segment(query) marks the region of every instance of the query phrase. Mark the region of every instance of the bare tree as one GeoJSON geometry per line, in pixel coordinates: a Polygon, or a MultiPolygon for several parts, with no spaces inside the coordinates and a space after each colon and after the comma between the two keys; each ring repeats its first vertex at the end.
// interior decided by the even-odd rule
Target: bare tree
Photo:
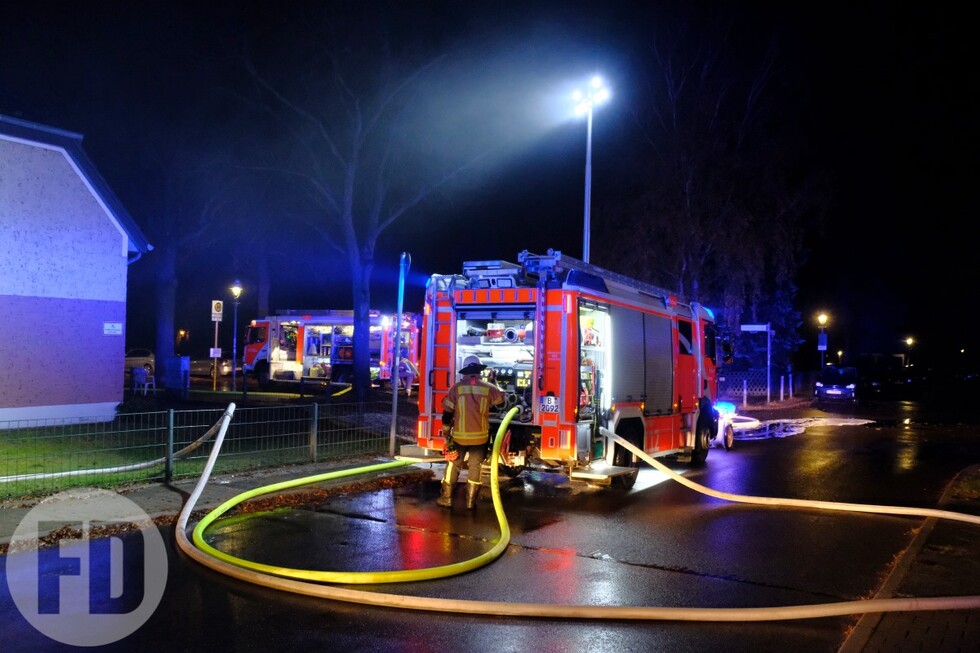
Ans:
{"type": "Polygon", "coordinates": [[[227,220],[226,206],[235,180],[227,176],[227,166],[219,166],[214,152],[188,145],[199,141],[184,133],[185,139],[151,139],[152,146],[143,159],[153,163],[149,193],[156,197],[147,201],[147,227],[156,248],[148,260],[152,267],[155,314],[155,351],[159,373],[164,379],[173,378],[171,366],[175,355],[176,314],[180,271],[188,267],[188,261],[210,261],[205,256],[209,248],[213,250],[227,220]]]}
{"type": "Polygon", "coordinates": [[[731,21],[720,20],[706,25],[688,24],[665,39],[651,38],[644,72],[645,102],[634,108],[635,123],[646,151],[638,156],[646,162],[637,178],[633,201],[602,205],[596,260],[627,269],[631,274],[678,290],[682,295],[723,308],[724,322],[736,331],[744,313],[766,322],[788,321],[779,329],[796,328],[791,315],[772,315],[768,308],[777,303],[784,309],[794,293],[793,278],[804,258],[803,239],[807,229],[822,222],[825,197],[819,176],[794,157],[792,145],[795,126],[784,116],[793,104],[779,89],[787,88],[780,76],[778,45],[772,40],[756,51],[733,39],[740,32],[731,21]],[[756,60],[755,66],[744,66],[746,57],[756,60]]]}
{"type": "Polygon", "coordinates": [[[301,56],[303,74],[296,73],[297,68],[281,67],[250,55],[243,58],[255,90],[256,103],[276,131],[271,141],[264,141],[261,168],[285,176],[302,188],[314,209],[306,214],[305,221],[329,249],[343,257],[350,267],[354,319],[354,383],[357,399],[364,399],[370,384],[369,331],[370,287],[379,237],[385,230],[476,161],[478,156],[455,160],[437,151],[418,128],[425,117],[412,112],[423,82],[441,63],[442,56],[429,56],[407,44],[396,53],[384,32],[371,25],[379,41],[375,43],[364,30],[342,33],[342,29],[322,29],[322,38],[306,40],[301,56]]]}

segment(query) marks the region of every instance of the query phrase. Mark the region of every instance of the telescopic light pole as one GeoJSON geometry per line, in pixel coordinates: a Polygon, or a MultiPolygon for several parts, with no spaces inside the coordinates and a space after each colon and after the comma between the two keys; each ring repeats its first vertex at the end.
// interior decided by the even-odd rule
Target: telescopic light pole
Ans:
{"type": "Polygon", "coordinates": [[[587,114],[587,141],[585,175],[584,228],[583,237],[583,261],[588,263],[590,258],[590,215],[591,193],[591,164],[593,112],[594,107],[605,102],[611,96],[608,88],[604,87],[602,80],[599,76],[594,76],[590,81],[587,91],[576,90],[572,96],[575,103],[575,111],[577,115],[587,114]]]}

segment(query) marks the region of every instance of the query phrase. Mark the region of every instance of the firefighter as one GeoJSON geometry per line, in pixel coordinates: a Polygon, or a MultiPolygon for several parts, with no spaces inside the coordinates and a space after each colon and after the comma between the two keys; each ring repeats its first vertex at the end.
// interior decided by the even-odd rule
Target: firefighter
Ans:
{"type": "Polygon", "coordinates": [[[415,383],[415,379],[418,375],[418,368],[406,357],[407,355],[403,349],[398,368],[398,376],[399,384],[404,386],[407,396],[411,396],[412,392],[412,387],[415,383]]]}
{"type": "Polygon", "coordinates": [[[453,503],[453,490],[458,479],[464,459],[467,461],[467,480],[466,509],[473,509],[481,487],[481,466],[486,454],[489,441],[489,419],[491,407],[501,407],[505,401],[505,395],[496,384],[481,379],[481,372],[486,368],[475,355],[464,357],[462,369],[458,370],[461,378],[448,392],[443,401],[443,426],[447,429],[446,470],[437,504],[451,508],[453,503]]]}

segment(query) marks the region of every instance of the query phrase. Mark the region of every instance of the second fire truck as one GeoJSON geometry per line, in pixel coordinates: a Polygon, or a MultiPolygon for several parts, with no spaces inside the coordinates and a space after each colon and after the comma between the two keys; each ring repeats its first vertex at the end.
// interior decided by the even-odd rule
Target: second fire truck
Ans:
{"type": "MultiPolygon", "coordinates": [[[[325,382],[350,383],[353,379],[353,337],[354,329],[353,310],[319,310],[313,311],[285,310],[277,315],[253,320],[246,329],[243,370],[256,377],[261,387],[266,388],[273,382],[325,382]]],[[[370,364],[372,381],[381,384],[390,383],[391,365],[397,328],[396,316],[371,310],[369,330],[370,364]]],[[[418,369],[419,321],[417,314],[405,313],[402,317],[400,355],[412,367],[418,369]]]]}
{"type": "Polygon", "coordinates": [[[611,430],[652,456],[676,455],[698,465],[705,461],[712,440],[720,434],[729,447],[734,433],[725,415],[716,410],[718,356],[715,320],[711,310],[676,294],[549,250],[544,256],[521,252],[517,264],[492,259],[464,262],[462,274],[432,275],[427,286],[423,315],[417,443],[402,448],[403,456],[436,457],[446,444],[441,401],[455,380],[462,359],[476,354],[508,398],[490,433],[495,433],[502,415],[515,406],[519,407],[502,446],[501,470],[513,477],[527,468],[565,472],[571,479],[633,487],[639,463],[630,451],[603,435],[599,427],[611,430]]]}

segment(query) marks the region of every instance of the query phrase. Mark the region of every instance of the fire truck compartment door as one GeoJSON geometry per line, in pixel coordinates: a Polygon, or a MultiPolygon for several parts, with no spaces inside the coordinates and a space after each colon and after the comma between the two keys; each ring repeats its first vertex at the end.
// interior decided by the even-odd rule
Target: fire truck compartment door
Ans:
{"type": "Polygon", "coordinates": [[[613,402],[624,401],[644,401],[647,414],[667,414],[672,412],[673,384],[673,355],[671,333],[671,320],[668,316],[649,313],[618,306],[611,306],[610,311],[612,338],[611,390],[613,402]]]}
{"type": "Polygon", "coordinates": [[[610,324],[612,332],[612,347],[613,359],[611,367],[611,389],[613,402],[628,401],[645,401],[644,360],[641,347],[644,340],[644,331],[643,316],[641,312],[613,305],[610,309],[610,324]]]}

